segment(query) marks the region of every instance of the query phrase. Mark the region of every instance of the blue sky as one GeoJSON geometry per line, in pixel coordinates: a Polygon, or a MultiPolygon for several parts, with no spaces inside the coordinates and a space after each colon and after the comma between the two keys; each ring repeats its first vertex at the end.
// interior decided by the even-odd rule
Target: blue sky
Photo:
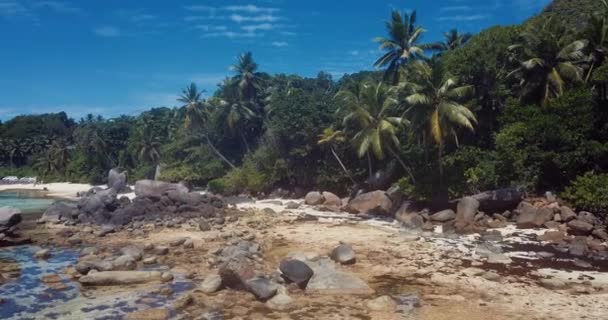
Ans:
{"type": "Polygon", "coordinates": [[[177,92],[192,81],[211,92],[222,79],[231,74],[229,68],[241,51],[252,51],[262,71],[273,73],[295,73],[306,76],[314,76],[321,70],[329,72],[337,78],[343,74],[371,68],[379,53],[373,37],[385,35],[384,24],[392,8],[418,11],[419,22],[427,31],[424,41],[439,40],[443,32],[455,27],[463,31],[476,32],[493,25],[518,23],[541,10],[551,0],[413,0],[405,1],[383,0],[261,0],[257,1],[221,0],[88,0],[54,1],[32,0],[0,0],[0,119],[5,120],[19,114],[66,111],[70,116],[78,118],[88,113],[116,116],[122,114],[134,115],[155,106],[174,106],[177,92]]]}

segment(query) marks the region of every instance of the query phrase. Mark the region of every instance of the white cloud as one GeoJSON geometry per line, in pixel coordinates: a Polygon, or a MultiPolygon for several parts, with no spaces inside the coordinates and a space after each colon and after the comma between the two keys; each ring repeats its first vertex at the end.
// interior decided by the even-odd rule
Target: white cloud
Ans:
{"type": "Polygon", "coordinates": [[[249,25],[243,26],[241,28],[246,31],[250,33],[254,33],[257,31],[266,31],[274,29],[276,27],[273,25],[268,23],[264,23],[264,24],[253,25],[249,25]]]}
{"type": "Polygon", "coordinates": [[[221,25],[216,26],[210,25],[197,25],[193,27],[196,29],[198,29],[206,32],[211,31],[224,31],[228,30],[227,26],[221,25]]]}
{"type": "Polygon", "coordinates": [[[466,5],[461,5],[463,6],[449,6],[440,8],[440,11],[444,12],[459,11],[469,11],[473,9],[471,7],[466,5]]]}
{"type": "Polygon", "coordinates": [[[41,1],[33,4],[33,8],[40,9],[48,9],[58,13],[82,15],[84,12],[82,9],[75,7],[66,2],[60,1],[41,1]]]}
{"type": "Polygon", "coordinates": [[[290,45],[287,42],[283,41],[275,41],[271,43],[272,46],[281,48],[282,47],[286,47],[290,45]]]}
{"type": "Polygon", "coordinates": [[[245,16],[238,14],[234,14],[230,15],[230,20],[231,20],[238,23],[247,22],[275,22],[282,19],[281,17],[278,17],[270,14],[254,16],[245,16]]]}
{"type": "Polygon", "coordinates": [[[476,14],[472,15],[466,15],[446,16],[437,18],[438,21],[460,21],[458,22],[467,21],[474,21],[488,19],[490,15],[480,14],[476,14]]]}
{"type": "Polygon", "coordinates": [[[116,27],[110,26],[102,26],[94,29],[93,32],[97,35],[103,37],[117,37],[121,35],[120,29],[116,27]]]}
{"type": "Polygon", "coordinates": [[[258,7],[254,5],[248,4],[250,5],[240,6],[227,6],[222,9],[224,9],[229,11],[233,11],[253,13],[272,13],[277,12],[280,10],[277,8],[270,8],[258,7]]]}
{"type": "Polygon", "coordinates": [[[222,32],[216,32],[204,34],[203,33],[202,37],[207,38],[228,37],[226,38],[253,38],[259,36],[259,34],[248,32],[239,32],[229,31],[226,31],[222,32]]]}
{"type": "Polygon", "coordinates": [[[352,50],[354,51],[350,51],[349,54],[353,56],[357,56],[361,53],[357,50],[352,50]]]}

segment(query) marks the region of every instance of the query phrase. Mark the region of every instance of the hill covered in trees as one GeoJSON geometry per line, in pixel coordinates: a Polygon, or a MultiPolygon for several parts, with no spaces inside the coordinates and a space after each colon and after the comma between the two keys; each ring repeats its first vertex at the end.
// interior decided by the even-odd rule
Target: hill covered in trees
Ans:
{"type": "Polygon", "coordinates": [[[601,94],[608,68],[605,62],[608,24],[608,5],[601,1],[579,0],[575,6],[572,1],[556,1],[538,16],[519,26],[495,26],[474,36],[450,30],[442,43],[421,43],[423,28],[416,23],[416,14],[393,11],[387,22],[387,33],[376,40],[384,52],[374,65],[383,71],[352,74],[337,80],[322,72],[313,78],[263,72],[250,52],[239,56],[233,68],[234,74],[221,83],[214,95],[205,99],[194,83],[184,88],[175,108],[154,108],[137,116],[106,119],[91,115],[77,121],[69,119],[64,113],[21,116],[0,125],[0,175],[37,175],[49,180],[62,180],[102,183],[108,169],[117,166],[127,169],[132,179],[152,177],[160,170],[160,179],[187,182],[224,193],[267,193],[279,187],[293,190],[319,188],[344,194],[362,188],[374,189],[398,186],[411,197],[421,199],[444,199],[489,189],[514,186],[535,194],[550,190],[560,192],[579,207],[603,211],[608,208],[607,192],[597,192],[608,187],[608,145],[607,106],[601,94]]]}

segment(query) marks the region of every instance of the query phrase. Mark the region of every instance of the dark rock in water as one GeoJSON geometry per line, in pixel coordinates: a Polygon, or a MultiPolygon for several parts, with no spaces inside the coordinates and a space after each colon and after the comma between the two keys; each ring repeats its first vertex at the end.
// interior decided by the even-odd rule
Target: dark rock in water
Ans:
{"type": "Polygon", "coordinates": [[[333,249],[330,255],[331,259],[342,264],[352,264],[356,262],[356,258],[355,253],[351,246],[347,244],[342,244],[333,249]]]}
{"type": "Polygon", "coordinates": [[[591,234],[592,230],[595,229],[593,225],[585,221],[576,219],[578,220],[571,220],[571,221],[567,223],[568,229],[568,233],[574,235],[580,235],[582,236],[591,234]]]}
{"type": "Polygon", "coordinates": [[[277,285],[270,280],[266,278],[262,277],[258,277],[249,280],[246,282],[247,290],[255,295],[257,299],[262,300],[260,301],[265,301],[271,298],[276,294],[278,289],[277,285]]]}
{"type": "Polygon", "coordinates": [[[127,180],[126,171],[121,173],[122,172],[119,172],[117,168],[116,168],[109,170],[108,177],[108,188],[113,189],[115,192],[120,193],[127,191],[126,189],[127,185],[127,180]]]}
{"type": "Polygon", "coordinates": [[[73,220],[73,213],[77,208],[75,203],[63,201],[56,201],[47,208],[42,216],[38,221],[41,222],[58,223],[65,220],[73,220]]]}
{"type": "Polygon", "coordinates": [[[314,192],[309,192],[305,197],[305,203],[308,205],[318,205],[323,203],[324,201],[323,195],[319,192],[313,191],[314,192]]]}
{"type": "Polygon", "coordinates": [[[135,187],[135,192],[136,196],[140,197],[161,198],[163,194],[166,194],[170,191],[177,191],[183,193],[188,193],[189,191],[187,187],[181,184],[174,184],[160,181],[146,180],[141,180],[136,182],[135,187]]]}
{"type": "Polygon", "coordinates": [[[283,277],[288,280],[298,285],[303,288],[314,273],[312,269],[305,263],[299,260],[291,259],[281,261],[279,268],[283,277]]]}
{"type": "Polygon", "coordinates": [[[474,221],[475,216],[480,206],[480,204],[478,200],[474,198],[470,197],[467,197],[460,199],[457,205],[457,212],[455,218],[457,221],[470,223],[474,221]]]}
{"type": "Polygon", "coordinates": [[[19,209],[10,207],[0,207],[0,229],[5,229],[7,230],[18,224],[22,221],[21,211],[19,209]]]}
{"type": "Polygon", "coordinates": [[[522,198],[522,193],[515,188],[508,188],[496,190],[483,192],[472,196],[471,197],[479,201],[479,210],[490,213],[502,212],[506,210],[513,210],[521,202],[522,198]]]}
{"type": "Polygon", "coordinates": [[[455,219],[456,215],[456,214],[453,210],[449,209],[437,212],[430,216],[430,220],[432,221],[441,222],[446,222],[455,219]]]}
{"type": "Polygon", "coordinates": [[[391,214],[392,206],[393,205],[391,200],[384,191],[377,190],[379,191],[375,191],[359,195],[352,199],[345,208],[345,211],[355,214],[371,214],[382,215],[387,216],[391,214]]]}

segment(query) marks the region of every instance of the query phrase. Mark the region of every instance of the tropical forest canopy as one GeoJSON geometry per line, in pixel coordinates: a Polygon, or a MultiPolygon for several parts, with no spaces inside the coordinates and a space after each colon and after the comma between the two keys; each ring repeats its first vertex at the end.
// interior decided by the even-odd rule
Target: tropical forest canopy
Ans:
{"type": "Polygon", "coordinates": [[[473,36],[454,29],[445,31],[443,42],[425,43],[425,29],[416,20],[417,13],[395,10],[387,17],[386,32],[376,39],[382,51],[374,65],[380,71],[350,74],[338,80],[321,71],[316,78],[264,73],[251,52],[240,54],[232,68],[233,76],[227,77],[209,97],[194,84],[185,85],[174,108],[154,108],[135,117],[127,116],[109,119],[91,115],[75,121],[63,113],[19,116],[0,125],[0,175],[32,175],[51,180],[103,183],[109,168],[121,167],[128,171],[131,179],[153,178],[160,166],[160,179],[186,182],[226,194],[269,192],[277,188],[330,190],[344,194],[360,188],[374,189],[398,186],[414,199],[445,199],[488,189],[515,186],[534,194],[553,189],[574,202],[580,208],[608,209],[608,192],[597,191],[608,188],[608,107],[605,101],[608,76],[608,4],[602,0],[561,1],[554,1],[544,12],[521,25],[492,27],[473,36]]]}

